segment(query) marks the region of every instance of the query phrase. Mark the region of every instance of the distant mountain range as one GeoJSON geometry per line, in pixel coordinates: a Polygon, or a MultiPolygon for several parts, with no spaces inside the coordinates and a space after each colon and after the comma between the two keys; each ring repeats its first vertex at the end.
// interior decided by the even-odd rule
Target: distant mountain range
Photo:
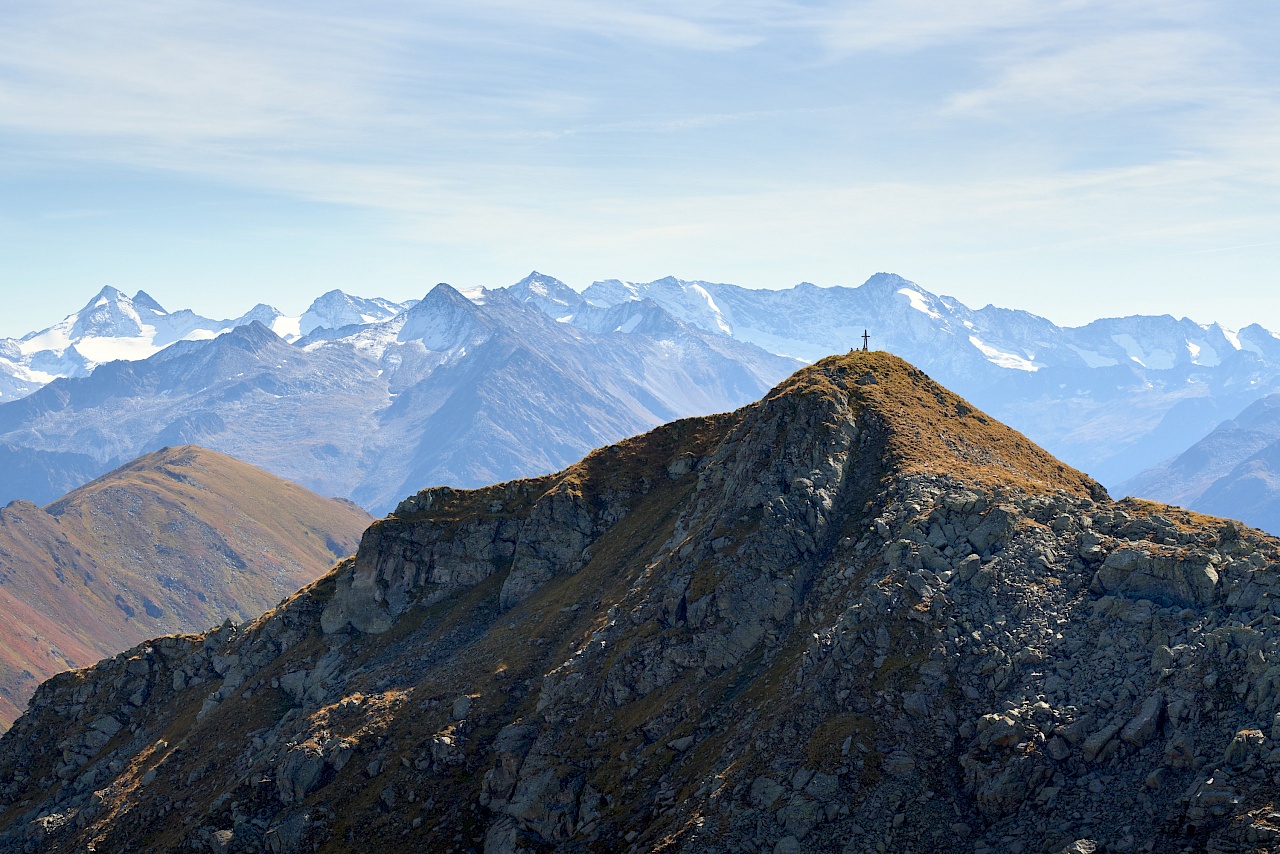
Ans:
{"type": "Polygon", "coordinates": [[[1253,403],[1237,416],[1218,425],[1213,431],[1179,455],[1145,471],[1120,486],[1127,493],[1178,504],[1209,514],[1237,519],[1274,533],[1280,532],[1280,394],[1272,394],[1253,403]]]}
{"type": "MultiPolygon", "coordinates": [[[[801,363],[677,321],[649,300],[592,312],[590,328],[556,321],[506,290],[486,291],[471,301],[447,285],[438,285],[421,301],[392,315],[383,302],[331,299],[308,315],[336,322],[358,313],[358,322],[334,328],[317,326],[292,345],[257,319],[210,340],[181,340],[145,359],[101,364],[87,377],[60,378],[22,399],[0,405],[0,445],[10,448],[11,465],[70,467],[47,480],[58,485],[84,470],[86,456],[101,471],[162,445],[194,443],[220,450],[325,494],[347,497],[381,513],[424,484],[476,485],[562,468],[592,449],[681,416],[733,409],[759,396],[801,363]]],[[[31,492],[42,484],[29,476],[20,487],[0,486],[0,500],[51,498],[31,492]]]]}
{"type": "Polygon", "coordinates": [[[881,273],[856,288],[801,285],[785,290],[753,290],[732,285],[667,278],[644,284],[609,280],[590,285],[575,304],[569,292],[557,291],[565,315],[583,304],[593,309],[648,298],[691,325],[809,361],[860,346],[863,329],[870,330],[872,345],[903,357],[1113,489],[1142,470],[1186,449],[1220,422],[1271,391],[1280,391],[1280,338],[1256,324],[1235,332],[1216,324],[1203,325],[1165,315],[1101,319],[1080,328],[1063,328],[1033,314],[990,306],[974,311],[952,297],[938,296],[899,276],[881,273]]]}
{"type": "Polygon", "coordinates": [[[671,419],[735,408],[758,396],[801,363],[860,346],[864,328],[876,348],[899,354],[1114,490],[1123,490],[1136,475],[1181,453],[1257,400],[1280,390],[1280,339],[1257,324],[1237,331],[1165,315],[1106,319],[1067,329],[1030,313],[989,306],[975,310],[893,274],[879,273],[859,287],[819,287],[806,283],[784,290],[754,290],[726,284],[665,278],[646,283],[600,280],[580,293],[551,276],[534,273],[509,288],[463,292],[441,284],[418,304],[326,293],[295,319],[264,305],[233,321],[207,321],[188,312],[167,313],[144,294],[129,298],[110,288],[54,328],[0,344],[0,389],[41,388],[0,406],[0,498],[47,500],[83,478],[163,444],[199,441],[328,494],[342,495],[380,513],[409,491],[435,483],[465,487],[556,470],[589,450],[671,419]],[[97,365],[109,355],[147,358],[97,365]]]}
{"type": "Polygon", "coordinates": [[[20,339],[0,339],[0,401],[13,400],[30,394],[57,378],[88,376],[98,365],[118,360],[137,360],[151,356],[176,341],[210,339],[239,326],[258,321],[283,334],[298,337],[297,322],[283,317],[277,310],[265,305],[257,306],[242,317],[230,320],[211,320],[187,310],[170,313],[142,290],[130,297],[112,287],[105,287],[83,307],[49,328],[29,334],[20,339]]]}
{"type": "Polygon", "coordinates": [[[370,517],[350,502],[325,499],[249,465],[203,448],[188,446],[157,451],[105,475],[43,508],[27,502],[14,502],[0,510],[0,731],[13,722],[40,681],[60,671],[87,666],[157,634],[201,632],[229,617],[238,623],[253,618],[329,569],[336,560],[353,552],[370,517]]]}

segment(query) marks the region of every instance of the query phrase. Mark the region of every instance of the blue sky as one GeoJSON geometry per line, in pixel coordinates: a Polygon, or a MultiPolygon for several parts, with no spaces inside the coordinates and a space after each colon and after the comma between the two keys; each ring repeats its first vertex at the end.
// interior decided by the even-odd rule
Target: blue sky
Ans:
{"type": "Polygon", "coordinates": [[[580,288],[601,277],[647,280],[668,274],[761,287],[856,284],[879,270],[896,272],[977,307],[989,302],[1036,311],[1064,324],[1137,311],[1280,327],[1280,66],[1273,59],[1280,7],[1262,2],[1015,0],[840,2],[773,0],[634,2],[599,0],[254,3],[193,0],[9,0],[0,17],[0,337],[47,326],[109,284],[214,316],[235,316],[261,300],[295,313],[328,288],[396,298],[419,296],[438,280],[462,286],[510,284],[535,267],[580,288]]]}

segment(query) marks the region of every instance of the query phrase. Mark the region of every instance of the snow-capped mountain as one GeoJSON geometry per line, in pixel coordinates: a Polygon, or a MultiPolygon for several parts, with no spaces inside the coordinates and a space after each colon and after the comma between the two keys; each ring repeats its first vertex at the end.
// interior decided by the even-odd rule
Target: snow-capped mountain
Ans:
{"type": "Polygon", "coordinates": [[[316,298],[299,319],[299,331],[302,336],[322,328],[334,329],[346,326],[378,322],[394,316],[412,305],[415,301],[400,303],[381,298],[362,298],[334,289],[316,298]]]}
{"type": "Polygon", "coordinates": [[[881,272],[858,287],[819,287],[806,283],[782,290],[763,290],[669,277],[648,283],[607,280],[594,283],[575,301],[570,290],[538,277],[540,291],[556,295],[549,310],[543,298],[524,298],[565,322],[596,328],[600,311],[651,300],[675,318],[714,334],[754,344],[768,351],[809,361],[861,346],[863,329],[870,331],[872,346],[904,357],[1071,463],[1112,486],[1184,449],[1260,396],[1280,389],[1280,338],[1256,324],[1238,332],[1165,315],[1103,319],[1071,329],[1027,312],[988,306],[974,311],[955,298],[935,294],[899,276],[881,272]]]}
{"type": "MultiPolygon", "coordinates": [[[[643,322],[620,321],[629,331],[590,331],[552,319],[503,290],[485,291],[475,303],[448,285],[439,285],[411,308],[382,321],[315,331],[291,345],[258,321],[212,339],[181,341],[146,359],[101,364],[88,377],[61,379],[20,400],[0,405],[0,443],[56,466],[63,458],[82,466],[86,454],[101,472],[162,445],[197,444],[243,459],[323,494],[348,497],[375,511],[385,511],[404,495],[431,484],[471,486],[556,470],[598,447],[683,416],[730,410],[758,397],[801,364],[679,322],[650,302],[613,310],[646,314],[643,322]]],[[[0,477],[0,503],[18,497],[40,501],[52,496],[10,493],[0,477]]]]}
{"type": "Polygon", "coordinates": [[[395,303],[381,298],[365,299],[335,290],[318,297],[301,317],[288,317],[272,306],[260,303],[238,318],[219,320],[207,318],[186,309],[170,312],[142,290],[131,297],[109,285],[96,294],[85,306],[49,328],[15,339],[0,339],[0,402],[23,398],[59,377],[85,377],[98,365],[118,360],[133,361],[148,358],[176,341],[211,339],[239,326],[259,322],[289,342],[318,329],[374,322],[390,318],[414,303],[395,303]]]}
{"type": "Polygon", "coordinates": [[[583,302],[582,296],[558,279],[533,271],[523,279],[506,289],[510,295],[523,302],[531,303],[553,318],[560,319],[571,317],[583,302]]]}
{"type": "Polygon", "coordinates": [[[185,310],[170,313],[142,290],[131,297],[110,286],[104,288],[83,307],[49,328],[29,334],[20,339],[0,339],[0,401],[23,397],[59,377],[86,376],[98,365],[118,360],[132,361],[147,358],[179,340],[207,340],[236,327],[256,320],[284,335],[297,336],[296,323],[269,306],[259,305],[242,317],[230,320],[213,320],[185,310]]]}

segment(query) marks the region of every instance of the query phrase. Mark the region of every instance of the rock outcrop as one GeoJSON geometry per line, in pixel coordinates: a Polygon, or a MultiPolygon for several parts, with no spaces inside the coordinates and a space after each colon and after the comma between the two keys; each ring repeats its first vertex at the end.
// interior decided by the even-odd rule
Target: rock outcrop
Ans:
{"type": "Polygon", "coordinates": [[[350,851],[376,844],[383,851],[1030,852],[1272,850],[1280,845],[1280,715],[1280,542],[1237,524],[1148,503],[1111,501],[1097,485],[889,355],[860,353],[825,360],[797,374],[759,403],[728,415],[682,421],[597,452],[560,474],[472,491],[425,490],[369,529],[356,556],[252,625],[154,641],[92,668],[52,678],[0,744],[0,851],[350,851]]]}

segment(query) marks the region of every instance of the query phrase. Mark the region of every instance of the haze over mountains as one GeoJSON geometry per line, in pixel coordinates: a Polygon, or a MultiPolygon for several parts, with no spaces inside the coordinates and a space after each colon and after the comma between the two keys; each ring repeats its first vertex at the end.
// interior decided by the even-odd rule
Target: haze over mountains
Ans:
{"type": "Polygon", "coordinates": [[[48,500],[81,480],[165,443],[196,442],[230,453],[323,493],[345,496],[381,513],[406,492],[433,483],[470,486],[555,470],[591,449],[677,417],[731,409],[756,397],[800,363],[860,346],[863,328],[872,333],[872,346],[898,353],[1115,490],[1142,471],[1181,453],[1267,393],[1280,391],[1280,338],[1256,325],[1238,331],[1157,315],[1103,320],[1065,329],[1029,313],[990,306],[976,310],[892,274],[878,274],[857,288],[808,285],[773,291],[667,278],[648,283],[598,281],[580,294],[552,277],[534,273],[510,287],[466,293],[438,285],[420,305],[326,293],[297,319],[262,306],[237,321],[195,322],[189,312],[164,313],[144,294],[132,299],[109,289],[57,328],[4,344],[28,361],[0,361],[12,388],[32,386],[33,369],[66,368],[67,377],[0,408],[1,499],[48,500]],[[120,353],[145,354],[182,331],[188,338],[143,360],[96,367],[77,348],[104,355],[110,327],[122,330],[120,353]],[[229,324],[235,331],[204,341],[229,324]],[[56,340],[60,349],[32,350],[56,340]]]}
{"type": "Polygon", "coordinates": [[[1253,403],[1237,416],[1220,424],[1208,435],[1177,456],[1141,473],[1120,487],[1127,492],[1181,505],[1211,514],[1237,519],[1272,532],[1280,531],[1280,395],[1272,394],[1253,403]]]}
{"type": "Polygon", "coordinates": [[[20,500],[0,509],[0,730],[20,714],[38,683],[61,670],[86,666],[158,634],[202,631],[229,618],[238,623],[253,618],[329,568],[333,561],[352,552],[370,517],[352,503],[320,497],[256,468],[204,448],[185,446],[153,452],[74,491],[44,508],[20,500]]]}
{"type": "Polygon", "coordinates": [[[0,401],[16,399],[31,393],[56,378],[87,376],[98,365],[117,360],[135,360],[145,358],[180,340],[207,340],[236,327],[258,321],[285,335],[298,336],[297,324],[268,306],[260,304],[239,318],[221,321],[202,317],[188,310],[169,313],[145,292],[139,290],[132,298],[110,286],[104,288],[83,307],[47,329],[29,334],[20,339],[0,339],[0,401]]]}
{"type": "Polygon", "coordinates": [[[1235,524],[1145,502],[1111,502],[1100,486],[892,355],[851,353],[804,368],[757,403],[727,414],[678,421],[596,452],[560,473],[467,491],[436,487],[409,497],[364,534],[357,555],[248,626],[149,642],[93,668],[47,681],[0,745],[0,851],[347,852],[375,845],[381,851],[569,851],[818,854],[835,851],[953,852],[1272,851],[1280,837],[1274,782],[1280,671],[1280,541],[1235,524]]]}
{"type": "Polygon", "coordinates": [[[677,322],[650,303],[634,303],[601,313],[610,320],[596,332],[556,321],[503,291],[488,292],[474,303],[447,285],[438,285],[422,301],[389,318],[328,329],[320,328],[291,345],[258,321],[208,341],[181,341],[146,359],[100,365],[90,376],[59,379],[23,399],[0,405],[0,444],[32,453],[87,456],[103,469],[162,445],[195,443],[227,453],[325,494],[343,496],[380,512],[425,483],[477,485],[562,467],[593,448],[686,414],[732,409],[754,398],[800,363],[677,322]]]}

